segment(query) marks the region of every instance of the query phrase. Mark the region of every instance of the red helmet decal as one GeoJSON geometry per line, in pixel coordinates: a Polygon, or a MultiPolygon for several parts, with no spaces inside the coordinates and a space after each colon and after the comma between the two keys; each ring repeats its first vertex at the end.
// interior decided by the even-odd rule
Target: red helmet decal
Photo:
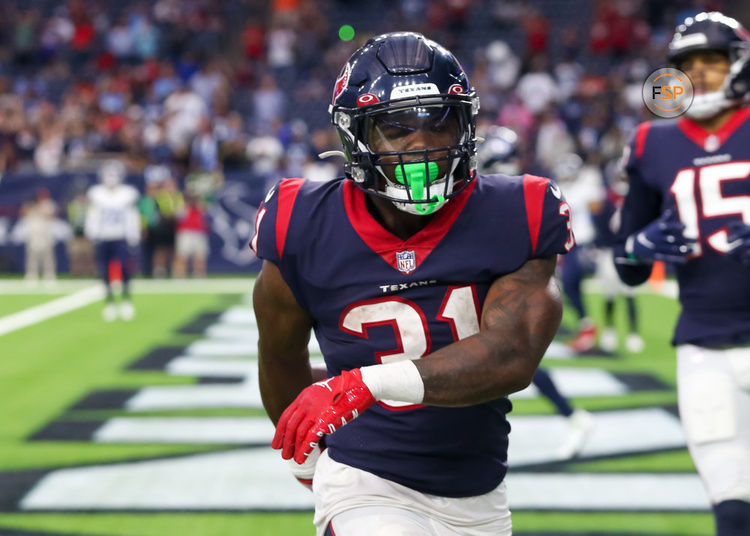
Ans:
{"type": "Polygon", "coordinates": [[[332,99],[332,103],[335,104],[338,97],[343,93],[346,88],[348,84],[351,72],[351,65],[347,62],[341,74],[337,79],[335,83],[333,95],[332,99]]]}
{"type": "Polygon", "coordinates": [[[378,103],[380,101],[376,95],[369,93],[361,95],[357,98],[357,106],[360,107],[378,103]]]}
{"type": "Polygon", "coordinates": [[[737,36],[741,39],[745,41],[750,41],[750,33],[742,26],[738,26],[734,31],[737,36]]]}
{"type": "Polygon", "coordinates": [[[464,89],[462,85],[458,84],[454,84],[449,87],[448,93],[451,94],[462,94],[464,93],[464,89]]]}

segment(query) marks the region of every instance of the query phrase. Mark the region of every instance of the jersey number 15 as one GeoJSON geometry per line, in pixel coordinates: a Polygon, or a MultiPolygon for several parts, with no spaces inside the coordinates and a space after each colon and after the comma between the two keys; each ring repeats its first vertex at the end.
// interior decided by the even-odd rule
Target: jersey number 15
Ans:
{"type": "MultiPolygon", "coordinates": [[[[722,194],[722,185],[729,181],[747,180],[750,175],[750,162],[732,162],[705,166],[698,168],[688,168],[680,170],[676,175],[670,190],[674,197],[681,222],[685,225],[684,236],[700,239],[700,228],[699,223],[701,219],[739,215],[744,223],[750,225],[750,195],[738,195],[726,196],[722,194]],[[699,204],[702,210],[699,214],[699,204]]],[[[723,227],[704,238],[713,249],[723,254],[730,250],[727,227],[723,227]]],[[[693,255],[700,256],[702,252],[699,239],[693,255]]]]}

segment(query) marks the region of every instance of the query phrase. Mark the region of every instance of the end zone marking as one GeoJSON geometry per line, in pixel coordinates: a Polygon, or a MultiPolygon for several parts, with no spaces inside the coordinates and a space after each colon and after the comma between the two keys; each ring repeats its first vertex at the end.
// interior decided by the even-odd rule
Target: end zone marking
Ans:
{"type": "Polygon", "coordinates": [[[104,288],[100,285],[96,285],[53,300],[0,318],[0,336],[36,324],[53,317],[61,315],[103,299],[104,295],[104,288]]]}

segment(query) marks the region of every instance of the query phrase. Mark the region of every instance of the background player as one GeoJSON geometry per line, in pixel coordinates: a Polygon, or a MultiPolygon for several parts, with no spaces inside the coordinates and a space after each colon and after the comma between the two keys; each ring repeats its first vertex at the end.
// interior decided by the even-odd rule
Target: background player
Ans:
{"type": "MultiPolygon", "coordinates": [[[[539,392],[551,402],[559,413],[568,419],[569,429],[568,435],[557,451],[558,458],[563,459],[571,458],[580,452],[593,427],[593,418],[591,414],[582,408],[575,408],[570,401],[560,390],[547,370],[540,365],[534,374],[532,382],[539,392]]],[[[498,174],[514,176],[522,173],[521,161],[518,135],[510,128],[499,126],[492,126],[479,133],[484,140],[477,150],[478,171],[485,174],[498,174]]],[[[566,262],[571,256],[566,255],[566,262]]]]}
{"type": "Polygon", "coordinates": [[[573,231],[577,246],[564,260],[561,272],[561,280],[564,293],[575,310],[579,320],[578,333],[569,344],[575,352],[584,353],[594,350],[597,339],[597,329],[593,321],[589,316],[583,298],[581,285],[585,276],[594,272],[596,259],[594,247],[595,229],[591,213],[599,211],[604,195],[603,179],[597,166],[586,165],[578,154],[566,153],[559,156],[555,162],[553,176],[560,186],[571,207],[573,231]]]}
{"type": "Polygon", "coordinates": [[[628,332],[624,340],[626,352],[639,353],[645,350],[645,342],[639,333],[638,322],[638,309],[635,294],[632,288],[622,283],[619,278],[612,259],[613,246],[618,242],[614,229],[619,227],[620,209],[628,189],[627,176],[621,168],[606,191],[606,195],[599,210],[591,215],[596,231],[595,245],[596,249],[596,265],[595,278],[598,282],[604,297],[604,318],[599,338],[599,346],[606,352],[616,352],[619,345],[619,338],[615,324],[615,304],[621,295],[624,299],[627,312],[628,332]]]}
{"type": "Polygon", "coordinates": [[[700,14],[678,26],[669,48],[669,61],[688,75],[695,89],[695,99],[683,118],[672,121],[658,121],[640,125],[626,157],[630,188],[623,207],[619,246],[615,254],[621,279],[632,286],[648,279],[653,259],[675,263],[682,308],[672,341],[677,347],[677,378],[680,414],[687,437],[689,449],[712,502],[719,536],[750,535],[750,270],[746,263],[750,240],[750,108],[741,107],[750,86],[750,45],[747,31],[735,20],[715,12],[700,14]]]}
{"type": "Polygon", "coordinates": [[[553,280],[556,255],[574,246],[561,193],[548,179],[477,175],[473,168],[478,100],[461,66],[449,51],[417,34],[396,32],[371,39],[348,60],[335,85],[331,113],[346,150],[346,178],[320,184],[288,179],[271,191],[258,211],[253,248],[264,261],[253,295],[260,335],[259,364],[263,404],[278,427],[272,446],[282,449],[282,456],[303,463],[324,434],[327,448],[319,457],[313,480],[318,534],[511,534],[510,516],[503,480],[506,469],[509,400],[505,396],[527,386],[560,321],[561,305],[553,280]],[[325,357],[329,378],[313,385],[307,345],[313,327],[325,357]]]}
{"type": "Polygon", "coordinates": [[[138,191],[133,187],[122,183],[125,177],[125,167],[118,161],[113,160],[104,163],[99,171],[100,184],[93,185],[88,191],[89,205],[85,226],[85,235],[95,244],[98,269],[106,287],[106,304],[102,314],[105,321],[114,321],[118,315],[124,320],[132,320],[136,314],[130,298],[129,283],[131,272],[129,248],[137,246],[140,240],[140,217],[136,204],[139,197],[138,191]],[[110,265],[111,261],[119,261],[122,280],[122,294],[119,310],[115,306],[110,275],[110,265]]]}

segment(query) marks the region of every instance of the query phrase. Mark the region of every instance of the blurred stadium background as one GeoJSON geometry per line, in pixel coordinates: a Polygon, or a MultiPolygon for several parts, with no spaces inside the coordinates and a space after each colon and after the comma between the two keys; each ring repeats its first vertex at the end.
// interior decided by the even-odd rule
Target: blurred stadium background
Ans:
{"type": "MultiPolygon", "coordinates": [[[[339,161],[318,159],[318,153],[340,147],[326,114],[333,83],[346,58],[371,35],[394,30],[417,30],[455,51],[481,98],[480,129],[503,124],[518,132],[523,170],[550,176],[560,155],[575,152],[608,183],[616,180],[622,147],[639,122],[651,118],[641,100],[641,83],[653,69],[664,66],[666,47],[676,22],[702,10],[717,10],[750,24],[750,4],[737,0],[432,0],[243,0],[71,1],[6,0],[0,4],[0,339],[0,534],[159,535],[312,534],[311,501],[268,447],[270,426],[260,406],[253,374],[254,331],[248,297],[258,262],[248,247],[256,208],[268,187],[284,176],[327,180],[340,174],[339,161]],[[100,316],[102,295],[82,227],[86,193],[103,161],[116,158],[127,167],[127,181],[142,192],[143,241],[135,257],[139,278],[133,285],[136,320],[104,324],[100,316]],[[157,224],[178,225],[185,197],[198,199],[209,226],[208,279],[171,279],[173,247],[146,239],[157,224]],[[26,215],[35,202],[48,197],[56,205],[47,230],[55,239],[57,281],[23,282],[26,215]]],[[[597,417],[592,438],[576,460],[556,460],[541,437],[562,435],[564,426],[550,404],[531,391],[515,400],[510,478],[515,524],[520,535],[629,534],[710,535],[713,529],[707,505],[676,423],[673,352],[668,343],[678,310],[669,279],[650,283],[638,293],[644,352],[572,356],[563,341],[555,346],[546,364],[567,394],[597,417]]],[[[595,321],[601,322],[603,298],[591,284],[585,296],[595,321]]],[[[625,311],[618,311],[617,328],[626,333],[625,311]]],[[[576,318],[567,310],[565,324],[575,330],[576,318]]]]}

